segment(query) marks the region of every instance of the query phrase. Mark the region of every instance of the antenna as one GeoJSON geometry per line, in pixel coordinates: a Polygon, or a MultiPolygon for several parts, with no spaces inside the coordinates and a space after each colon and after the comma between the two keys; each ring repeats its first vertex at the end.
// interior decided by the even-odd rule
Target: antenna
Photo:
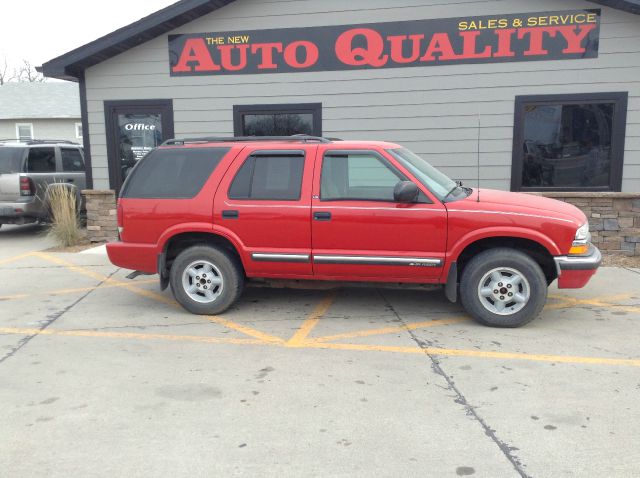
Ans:
{"type": "Polygon", "coordinates": [[[481,120],[480,113],[478,110],[477,125],[477,188],[478,186],[477,202],[480,202],[480,180],[481,182],[480,175],[480,144],[481,124],[481,120]]]}

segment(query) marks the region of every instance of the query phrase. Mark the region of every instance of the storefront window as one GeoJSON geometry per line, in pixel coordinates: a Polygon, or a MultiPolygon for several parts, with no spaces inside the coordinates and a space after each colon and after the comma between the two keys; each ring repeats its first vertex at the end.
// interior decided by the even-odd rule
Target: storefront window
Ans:
{"type": "Polygon", "coordinates": [[[304,134],[321,136],[322,132],[321,119],[321,104],[294,104],[290,105],[239,105],[234,107],[234,135],[239,136],[288,136],[298,134],[304,134]]]}
{"type": "Polygon", "coordinates": [[[626,114],[626,94],[615,93],[609,94],[556,96],[544,97],[517,97],[516,102],[516,123],[514,139],[512,189],[519,190],[620,190],[623,151],[624,125],[626,114]]]}

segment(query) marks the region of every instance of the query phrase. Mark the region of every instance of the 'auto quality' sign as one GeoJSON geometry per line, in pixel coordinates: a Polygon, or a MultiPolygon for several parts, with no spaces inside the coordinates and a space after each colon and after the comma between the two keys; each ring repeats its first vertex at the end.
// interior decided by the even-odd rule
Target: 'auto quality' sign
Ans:
{"type": "Polygon", "coordinates": [[[170,75],[177,76],[270,73],[390,68],[457,64],[593,58],[598,56],[600,10],[579,10],[575,11],[410,21],[356,25],[173,35],[169,35],[170,75]]]}

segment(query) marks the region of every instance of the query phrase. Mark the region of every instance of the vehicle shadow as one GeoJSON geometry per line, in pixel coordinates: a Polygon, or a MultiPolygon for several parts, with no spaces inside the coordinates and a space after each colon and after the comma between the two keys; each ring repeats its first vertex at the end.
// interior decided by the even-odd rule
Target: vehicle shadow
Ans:
{"type": "Polygon", "coordinates": [[[48,230],[47,225],[41,224],[15,225],[4,224],[0,229],[0,238],[15,239],[35,237],[46,237],[48,230]]]}

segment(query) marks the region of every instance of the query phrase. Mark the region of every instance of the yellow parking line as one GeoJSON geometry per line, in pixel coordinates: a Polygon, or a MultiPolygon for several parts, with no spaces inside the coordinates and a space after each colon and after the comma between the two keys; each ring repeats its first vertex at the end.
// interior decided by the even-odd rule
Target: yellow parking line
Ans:
{"type": "Polygon", "coordinates": [[[470,321],[470,318],[466,317],[459,317],[461,318],[456,318],[437,320],[433,320],[407,324],[406,326],[390,327],[359,331],[315,338],[314,341],[319,342],[327,342],[352,338],[364,337],[376,335],[380,335],[398,333],[405,331],[453,324],[470,321]]]}
{"type": "MultiPolygon", "coordinates": [[[[141,288],[135,286],[135,285],[109,278],[80,266],[78,266],[65,260],[43,253],[37,253],[38,256],[46,260],[59,264],[72,271],[99,280],[103,281],[108,284],[113,284],[124,288],[134,293],[165,304],[181,309],[181,307],[176,301],[161,294],[141,288]]],[[[240,332],[251,337],[271,343],[276,343],[284,341],[282,339],[225,319],[215,316],[207,316],[208,320],[219,324],[230,329],[240,332]]]]}
{"type": "Polygon", "coordinates": [[[242,333],[259,340],[260,342],[277,344],[284,343],[284,339],[257,330],[231,321],[218,316],[206,316],[207,319],[212,322],[242,333]]]}
{"type": "Polygon", "coordinates": [[[125,339],[148,340],[184,341],[191,342],[206,343],[248,345],[257,345],[264,344],[262,340],[230,338],[222,338],[206,336],[189,336],[158,334],[129,333],[83,330],[35,329],[31,328],[0,328],[0,334],[33,335],[80,337],[118,338],[125,339]]]}
{"type": "MultiPolygon", "coordinates": [[[[640,359],[618,359],[603,357],[569,356],[486,351],[427,347],[428,348],[375,345],[322,343],[313,341],[305,341],[294,348],[298,348],[374,352],[385,352],[407,354],[427,354],[436,356],[466,357],[487,359],[518,360],[537,362],[600,365],[607,365],[640,367],[640,359]]],[[[272,346],[290,348],[288,344],[283,342],[277,343],[254,339],[223,338],[204,336],[191,336],[156,334],[114,332],[83,330],[36,329],[30,328],[0,328],[0,334],[33,335],[122,339],[179,341],[199,343],[272,346]]]]}
{"type": "Polygon", "coordinates": [[[3,259],[0,259],[0,265],[2,265],[17,261],[24,258],[34,255],[34,253],[32,252],[28,252],[11,257],[3,259]]]}
{"type": "Polygon", "coordinates": [[[309,334],[315,327],[323,316],[334,302],[336,294],[334,290],[330,294],[323,298],[323,299],[314,309],[309,316],[291,338],[286,342],[287,346],[294,347],[298,347],[304,344],[309,334]]]}
{"type": "Polygon", "coordinates": [[[426,348],[376,345],[350,344],[340,344],[311,342],[307,342],[304,346],[308,348],[361,351],[391,352],[411,354],[419,354],[424,353],[436,356],[459,356],[481,358],[490,358],[510,360],[522,360],[540,362],[611,365],[619,365],[640,367],[640,359],[617,359],[601,357],[570,356],[516,353],[458,349],[436,348],[430,347],[426,348]]]}
{"type": "Polygon", "coordinates": [[[16,294],[18,295],[0,296],[0,301],[16,300],[19,299],[30,297],[29,295],[25,294],[16,294]]]}
{"type": "MultiPolygon", "coordinates": [[[[114,283],[112,284],[105,284],[98,286],[94,286],[75,288],[53,290],[51,291],[44,291],[34,294],[20,294],[5,296],[0,296],[0,301],[22,299],[42,295],[63,295],[91,291],[99,289],[128,287],[130,284],[118,283],[114,283]]],[[[157,283],[159,279],[149,279],[147,280],[143,280],[135,281],[139,285],[144,284],[157,283]]]]}

